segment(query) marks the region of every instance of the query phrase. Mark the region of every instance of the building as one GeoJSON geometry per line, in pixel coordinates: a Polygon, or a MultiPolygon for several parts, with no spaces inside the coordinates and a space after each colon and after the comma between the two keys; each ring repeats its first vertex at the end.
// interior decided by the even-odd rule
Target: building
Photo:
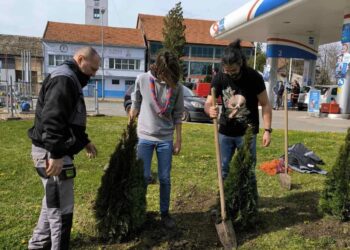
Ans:
{"type": "Polygon", "coordinates": [[[108,0],[85,0],[85,24],[90,25],[101,25],[108,26],[108,0]]]}
{"type": "Polygon", "coordinates": [[[21,94],[28,95],[36,95],[38,92],[40,87],[39,83],[42,82],[43,76],[42,72],[43,64],[43,56],[42,51],[41,38],[33,37],[10,35],[0,35],[0,84],[3,85],[10,84],[11,78],[15,89],[21,92],[21,94]]]}
{"type": "MultiPolygon", "coordinates": [[[[223,40],[217,40],[211,37],[209,32],[211,25],[215,22],[212,20],[189,19],[185,18],[184,23],[186,26],[185,34],[186,38],[186,43],[184,51],[184,57],[182,58],[184,62],[184,71],[186,80],[196,81],[200,79],[204,79],[206,75],[211,75],[214,67],[220,68],[220,61],[224,47],[228,45],[231,41],[223,40]]],[[[155,61],[157,51],[162,48],[163,34],[162,36],[163,22],[163,16],[148,15],[139,13],[137,23],[137,28],[141,30],[145,38],[148,49],[146,60],[147,66],[155,61]]],[[[242,41],[242,47],[248,59],[252,55],[254,46],[251,42],[242,41]]]]}
{"type": "Polygon", "coordinates": [[[136,76],[145,71],[145,52],[146,48],[141,31],[137,29],[108,27],[102,26],[74,24],[68,23],[48,22],[43,37],[44,71],[46,75],[52,72],[54,68],[62,63],[63,61],[72,57],[77,49],[83,46],[91,46],[95,48],[101,56],[103,60],[102,67],[97,72],[95,77],[91,79],[90,83],[84,90],[86,95],[93,95],[93,87],[97,82],[98,90],[98,96],[109,98],[123,97],[126,89],[135,82],[136,76]]]}

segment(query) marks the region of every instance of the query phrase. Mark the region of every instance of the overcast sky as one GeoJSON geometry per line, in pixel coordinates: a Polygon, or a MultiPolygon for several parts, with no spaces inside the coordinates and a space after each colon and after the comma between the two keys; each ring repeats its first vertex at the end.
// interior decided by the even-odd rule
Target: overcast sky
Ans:
{"type": "MultiPolygon", "coordinates": [[[[47,21],[52,21],[72,23],[84,24],[85,20],[85,0],[0,0],[0,8],[1,12],[0,19],[0,34],[6,34],[30,36],[42,37],[47,21]]],[[[135,28],[138,13],[161,15],[166,15],[169,10],[174,7],[178,0],[109,0],[109,26],[135,28]]],[[[225,16],[235,9],[245,4],[248,0],[183,0],[182,5],[185,18],[211,19],[217,20],[225,16]]]]}

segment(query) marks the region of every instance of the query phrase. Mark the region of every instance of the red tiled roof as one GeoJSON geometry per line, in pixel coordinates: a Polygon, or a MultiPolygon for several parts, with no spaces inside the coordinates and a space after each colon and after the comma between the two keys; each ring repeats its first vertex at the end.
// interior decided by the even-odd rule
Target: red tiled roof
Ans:
{"type": "MultiPolygon", "coordinates": [[[[99,44],[101,43],[101,26],[91,25],[87,25],[67,23],[52,22],[48,21],[43,37],[43,40],[47,41],[64,42],[78,43],[99,44]]],[[[138,47],[145,47],[145,44],[142,33],[139,29],[126,28],[122,28],[103,26],[104,42],[105,45],[125,46],[138,47]]]]}
{"type": "MultiPolygon", "coordinates": [[[[186,43],[193,44],[221,45],[227,45],[232,41],[224,40],[218,40],[211,37],[210,32],[210,26],[216,21],[212,20],[189,19],[185,18],[184,23],[186,26],[185,34],[186,38],[186,43]]],[[[139,14],[137,22],[137,28],[141,28],[145,35],[147,40],[152,41],[158,41],[162,42],[163,40],[162,30],[163,26],[163,16],[148,15],[144,14],[139,14]]],[[[254,47],[252,43],[247,41],[242,41],[241,44],[242,47],[254,47]]]]}

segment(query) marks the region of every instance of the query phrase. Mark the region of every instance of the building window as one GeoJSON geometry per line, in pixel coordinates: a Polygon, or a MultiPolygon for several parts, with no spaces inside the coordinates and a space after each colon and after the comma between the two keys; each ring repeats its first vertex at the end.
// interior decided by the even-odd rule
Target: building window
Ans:
{"type": "Polygon", "coordinates": [[[150,46],[150,51],[151,55],[153,55],[157,54],[159,50],[163,48],[163,45],[160,43],[151,43],[150,46]]]}
{"type": "Polygon", "coordinates": [[[221,58],[222,57],[223,49],[224,48],[215,48],[215,58],[221,58]]]}
{"type": "Polygon", "coordinates": [[[115,63],[115,59],[111,58],[109,60],[109,67],[110,69],[114,69],[115,68],[115,64],[113,63],[115,63]]]}
{"type": "Polygon", "coordinates": [[[53,55],[49,55],[49,66],[55,66],[55,56],[53,55]]]}
{"type": "Polygon", "coordinates": [[[218,69],[220,72],[221,68],[221,63],[214,63],[214,68],[218,69]]]}
{"type": "Polygon", "coordinates": [[[68,55],[49,55],[49,66],[58,66],[62,64],[63,62],[72,58],[72,56],[68,55]]]}
{"type": "Polygon", "coordinates": [[[201,46],[192,46],[191,49],[191,56],[194,57],[202,57],[211,58],[213,57],[214,49],[213,47],[201,46]]]}
{"type": "Polygon", "coordinates": [[[183,74],[186,78],[188,75],[189,62],[188,61],[184,61],[183,63],[182,61],[182,66],[183,74]]]}
{"type": "Polygon", "coordinates": [[[112,79],[112,85],[119,85],[120,82],[119,79],[112,79]]]}
{"type": "Polygon", "coordinates": [[[183,51],[184,55],[185,56],[189,56],[189,53],[190,47],[186,45],[184,48],[184,53],[183,51]]]}
{"type": "Polygon", "coordinates": [[[190,67],[190,74],[193,75],[211,75],[212,73],[212,63],[208,62],[191,62],[190,67]]]}
{"type": "Polygon", "coordinates": [[[100,17],[100,9],[94,9],[93,11],[93,15],[94,19],[99,19],[100,17]]]}
{"type": "Polygon", "coordinates": [[[109,68],[112,69],[133,70],[140,70],[140,60],[132,59],[122,59],[110,58],[109,61],[109,68]]]}
{"type": "Polygon", "coordinates": [[[131,85],[135,84],[135,80],[125,80],[125,85],[131,85]]]}

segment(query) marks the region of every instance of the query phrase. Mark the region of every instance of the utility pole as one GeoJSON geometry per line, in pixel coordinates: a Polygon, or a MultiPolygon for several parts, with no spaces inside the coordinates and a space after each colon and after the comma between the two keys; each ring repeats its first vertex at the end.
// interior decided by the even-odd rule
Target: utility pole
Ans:
{"type": "Polygon", "coordinates": [[[254,62],[253,67],[255,71],[256,68],[256,62],[257,48],[257,42],[254,42],[255,47],[254,54],[254,62]]]}
{"type": "Polygon", "coordinates": [[[10,100],[11,110],[10,108],[11,112],[11,117],[9,118],[13,119],[14,117],[14,113],[13,108],[14,110],[13,104],[14,106],[13,93],[13,89],[12,76],[10,76],[10,100]]]}
{"type": "Polygon", "coordinates": [[[104,99],[104,88],[105,90],[104,81],[104,37],[103,20],[103,15],[105,11],[105,9],[101,8],[100,13],[101,11],[101,35],[102,39],[101,44],[102,42],[101,46],[102,52],[101,50],[102,62],[101,68],[102,72],[102,99],[104,99]]]}
{"type": "Polygon", "coordinates": [[[95,89],[94,93],[95,92],[94,94],[95,98],[94,97],[95,101],[94,99],[95,103],[95,115],[99,116],[97,115],[99,115],[99,110],[98,95],[98,83],[97,79],[95,85],[95,89]]]}

